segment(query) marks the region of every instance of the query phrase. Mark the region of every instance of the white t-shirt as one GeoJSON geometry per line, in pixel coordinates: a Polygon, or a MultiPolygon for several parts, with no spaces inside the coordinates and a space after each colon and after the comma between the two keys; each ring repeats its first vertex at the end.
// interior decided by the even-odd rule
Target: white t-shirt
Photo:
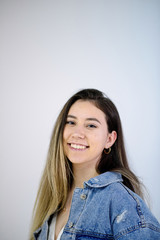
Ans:
{"type": "MultiPolygon", "coordinates": [[[[55,230],[56,220],[56,214],[52,219],[51,223],[49,227],[49,236],[48,240],[54,240],[55,238],[54,239],[55,234],[55,230]]],[[[57,239],[58,240],[60,240],[60,238],[63,232],[64,228],[64,226],[59,233],[57,239]]]]}

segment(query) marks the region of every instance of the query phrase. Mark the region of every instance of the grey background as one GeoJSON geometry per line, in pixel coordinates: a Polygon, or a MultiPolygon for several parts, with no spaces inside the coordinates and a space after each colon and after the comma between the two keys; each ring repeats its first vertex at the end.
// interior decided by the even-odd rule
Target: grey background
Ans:
{"type": "Polygon", "coordinates": [[[160,1],[138,0],[100,0],[62,1],[8,0],[0,0],[0,7],[0,135],[0,187],[1,191],[0,198],[0,238],[4,240],[15,239],[28,239],[28,233],[32,210],[45,160],[52,129],[56,118],[65,101],[74,93],[81,88],[92,87],[102,90],[113,100],[119,111],[122,120],[128,156],[132,169],[143,181],[150,196],[150,208],[155,215],[160,221],[160,210],[159,206],[160,196],[159,185],[160,181],[159,170],[159,137],[160,129],[159,125],[160,119],[159,101],[160,51],[160,1]]]}

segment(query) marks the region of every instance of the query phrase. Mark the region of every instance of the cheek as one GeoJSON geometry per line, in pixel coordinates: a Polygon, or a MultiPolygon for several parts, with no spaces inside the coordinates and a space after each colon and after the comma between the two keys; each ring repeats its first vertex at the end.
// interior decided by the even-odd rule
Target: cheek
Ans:
{"type": "Polygon", "coordinates": [[[102,147],[103,149],[105,145],[106,145],[108,137],[106,132],[103,132],[99,133],[99,134],[95,136],[95,142],[97,142],[97,145],[102,147]]]}
{"type": "Polygon", "coordinates": [[[63,140],[62,145],[63,143],[63,148],[64,154],[67,154],[67,149],[68,145],[67,147],[67,142],[64,136],[63,135],[63,140]]]}
{"type": "Polygon", "coordinates": [[[65,126],[63,133],[63,142],[67,137],[68,133],[66,132],[68,132],[66,127],[65,126]]]}
{"type": "Polygon", "coordinates": [[[107,134],[105,130],[103,130],[99,132],[96,132],[93,136],[95,140],[100,141],[102,142],[107,141],[107,134]]]}

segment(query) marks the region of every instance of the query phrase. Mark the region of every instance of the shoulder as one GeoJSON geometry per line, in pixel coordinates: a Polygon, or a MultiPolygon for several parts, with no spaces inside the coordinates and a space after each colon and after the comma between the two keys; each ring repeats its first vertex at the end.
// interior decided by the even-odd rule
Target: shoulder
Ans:
{"type": "MultiPolygon", "coordinates": [[[[110,199],[110,219],[111,223],[114,233],[117,237],[118,240],[120,235],[121,236],[129,234],[134,238],[132,239],[142,239],[144,236],[144,232],[149,236],[156,234],[156,238],[150,238],[153,239],[160,239],[160,226],[157,220],[153,215],[144,201],[136,194],[121,183],[113,183],[108,186],[109,195],[110,199]],[[138,234],[138,235],[142,234],[141,238],[140,238],[133,234],[138,234]]],[[[144,239],[151,239],[148,237],[144,239]]]]}
{"type": "Polygon", "coordinates": [[[111,220],[115,221],[114,216],[116,216],[123,212],[129,213],[132,215],[132,219],[133,221],[133,217],[143,220],[144,218],[148,220],[155,220],[155,218],[148,207],[144,200],[139,196],[128,188],[122,183],[121,182],[119,183],[114,183],[109,185],[108,187],[108,191],[110,199],[110,208],[113,214],[112,214],[113,219],[111,220]]]}

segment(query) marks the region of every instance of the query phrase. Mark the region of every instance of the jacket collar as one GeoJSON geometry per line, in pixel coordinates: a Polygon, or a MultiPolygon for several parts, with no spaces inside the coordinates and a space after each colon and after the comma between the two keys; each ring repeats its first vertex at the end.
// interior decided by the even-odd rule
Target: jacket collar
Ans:
{"type": "Polygon", "coordinates": [[[86,185],[90,187],[95,188],[105,187],[111,184],[112,183],[118,182],[122,182],[123,180],[121,174],[116,172],[106,172],[104,173],[99,175],[93,178],[92,178],[86,182],[84,182],[84,188],[86,185]]]}

